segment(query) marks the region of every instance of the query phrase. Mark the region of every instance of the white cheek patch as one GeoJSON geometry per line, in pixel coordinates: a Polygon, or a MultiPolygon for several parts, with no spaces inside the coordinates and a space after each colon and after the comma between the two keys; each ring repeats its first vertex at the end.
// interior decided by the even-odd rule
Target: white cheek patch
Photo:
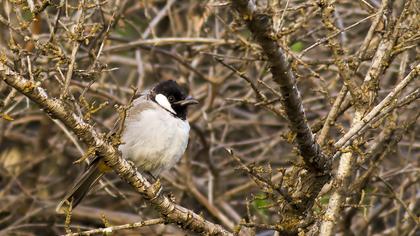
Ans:
{"type": "Polygon", "coordinates": [[[166,96],[161,94],[157,94],[155,97],[155,101],[161,106],[167,110],[174,114],[176,114],[176,113],[171,106],[171,105],[166,96]]]}

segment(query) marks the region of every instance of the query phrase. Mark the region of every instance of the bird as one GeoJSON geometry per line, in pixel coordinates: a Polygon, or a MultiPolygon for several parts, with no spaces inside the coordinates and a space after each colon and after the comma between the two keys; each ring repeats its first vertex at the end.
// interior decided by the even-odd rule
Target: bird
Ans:
{"type": "MultiPolygon", "coordinates": [[[[181,158],[186,150],[189,138],[190,125],[187,119],[187,115],[188,107],[199,102],[187,94],[175,80],[165,80],[154,86],[151,90],[145,91],[132,101],[132,106],[128,109],[121,134],[121,144],[118,149],[122,157],[132,162],[139,170],[156,177],[164,171],[172,168],[181,158]]],[[[81,201],[89,191],[92,186],[101,178],[103,174],[110,170],[98,155],[89,165],[86,171],[76,180],[74,185],[67,193],[55,210],[59,213],[63,213],[66,206],[74,209],[81,201]]]]}

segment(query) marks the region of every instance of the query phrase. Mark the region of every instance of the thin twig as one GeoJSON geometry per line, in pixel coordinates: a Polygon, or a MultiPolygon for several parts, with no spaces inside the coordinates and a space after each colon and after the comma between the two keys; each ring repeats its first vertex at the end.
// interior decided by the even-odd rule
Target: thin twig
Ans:
{"type": "Polygon", "coordinates": [[[62,236],[85,236],[97,234],[102,234],[104,235],[111,234],[117,231],[122,230],[133,229],[148,226],[156,225],[165,223],[165,220],[162,218],[156,218],[158,219],[154,219],[142,221],[134,223],[132,223],[121,225],[95,229],[86,231],[84,231],[77,233],[69,233],[62,236]]]}

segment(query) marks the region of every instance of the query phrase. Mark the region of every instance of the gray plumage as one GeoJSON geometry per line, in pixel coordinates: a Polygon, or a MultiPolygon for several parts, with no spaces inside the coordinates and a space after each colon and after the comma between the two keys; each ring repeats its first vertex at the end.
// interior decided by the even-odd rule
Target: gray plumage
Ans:
{"type": "MultiPolygon", "coordinates": [[[[133,101],[132,107],[128,110],[121,137],[122,144],[118,146],[123,158],[130,160],[138,167],[140,171],[145,171],[151,173],[155,178],[163,171],[170,169],[179,161],[186,149],[188,142],[190,127],[186,118],[187,106],[198,103],[194,99],[187,97],[175,81],[169,81],[161,82],[150,91],[142,95],[133,101]]],[[[88,192],[91,187],[103,174],[100,170],[101,162],[101,158],[97,156],[89,166],[86,172],[77,180],[75,185],[70,190],[56,208],[56,212],[63,213],[63,206],[66,202],[71,203],[73,208],[79,203],[88,192]]]]}
{"type": "Polygon", "coordinates": [[[146,94],[138,98],[133,102],[133,106],[129,112],[125,121],[125,127],[122,136],[122,143],[119,148],[123,157],[133,161],[141,170],[150,171],[155,177],[163,171],[171,168],[179,161],[186,149],[188,142],[190,128],[188,121],[177,118],[169,112],[156,103],[150,100],[146,94]]]}

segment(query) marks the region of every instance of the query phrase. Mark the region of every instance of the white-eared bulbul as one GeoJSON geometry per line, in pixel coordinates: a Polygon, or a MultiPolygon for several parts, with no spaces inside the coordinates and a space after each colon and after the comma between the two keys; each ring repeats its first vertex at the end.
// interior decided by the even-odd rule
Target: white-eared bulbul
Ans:
{"type": "MultiPolygon", "coordinates": [[[[169,80],[158,83],[152,90],[143,93],[138,98],[133,101],[133,105],[128,110],[121,137],[122,144],[119,147],[122,157],[132,161],[141,171],[150,173],[155,177],[163,171],[171,168],[179,161],[186,149],[188,143],[190,127],[186,118],[188,106],[199,103],[190,97],[188,97],[181,87],[173,80],[169,80]]],[[[73,208],[81,201],[95,182],[104,174],[106,167],[100,158],[95,158],[84,173],[79,178],[74,186],[67,194],[57,207],[57,212],[63,212],[63,204],[67,202],[67,204],[71,203],[73,208]]]]}

